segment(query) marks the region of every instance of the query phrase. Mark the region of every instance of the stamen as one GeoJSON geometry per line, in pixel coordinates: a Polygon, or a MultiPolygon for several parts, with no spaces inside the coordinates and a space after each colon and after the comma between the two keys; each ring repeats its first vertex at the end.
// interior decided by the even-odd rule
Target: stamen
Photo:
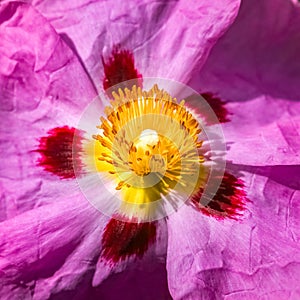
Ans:
{"type": "MultiPolygon", "coordinates": [[[[106,109],[107,118],[101,118],[101,125],[97,126],[102,130],[102,134],[93,136],[106,149],[98,159],[110,164],[115,168],[109,174],[116,174],[119,181],[116,191],[129,186],[133,188],[147,188],[161,181],[163,188],[169,188],[171,182],[178,182],[182,179],[182,175],[189,175],[195,172],[195,162],[203,162],[203,157],[198,154],[197,149],[201,148],[203,142],[198,140],[201,130],[198,122],[184,106],[184,100],[179,105],[176,100],[155,85],[150,91],[146,92],[135,86],[131,90],[127,89],[123,90],[119,88],[118,93],[113,92],[114,101],[112,101],[112,107],[106,109]]],[[[178,183],[184,185],[185,181],[178,183]]]]}

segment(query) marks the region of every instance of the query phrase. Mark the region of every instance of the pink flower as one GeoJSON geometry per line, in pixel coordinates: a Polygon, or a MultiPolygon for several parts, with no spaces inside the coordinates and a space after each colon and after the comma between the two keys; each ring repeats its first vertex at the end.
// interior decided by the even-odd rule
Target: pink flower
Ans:
{"type": "MultiPolygon", "coordinates": [[[[83,1],[61,1],[3,2],[0,7],[0,57],[1,111],[0,144],[2,156],[0,174],[1,197],[0,202],[0,299],[157,299],[297,299],[300,295],[298,279],[300,271],[299,236],[299,127],[300,67],[298,63],[300,10],[289,0],[264,0],[254,5],[252,0],[230,0],[193,3],[181,2],[109,2],[83,1]],[[87,136],[78,125],[86,108],[101,91],[131,78],[138,87],[147,84],[147,77],[166,78],[188,84],[207,99],[222,124],[228,148],[226,172],[215,195],[207,195],[198,185],[189,205],[184,205],[168,218],[141,223],[111,218],[101,213],[87,201],[75,179],[87,178],[87,161],[83,160],[86,150],[87,136]],[[204,204],[199,200],[204,193],[211,201],[204,204]]],[[[186,107],[197,114],[204,108],[193,95],[187,99],[186,107]]],[[[107,200],[109,192],[100,186],[94,196],[107,200]]],[[[213,123],[209,116],[203,116],[208,124],[213,123]]],[[[98,101],[99,110],[104,110],[104,104],[98,101]]],[[[98,157],[105,160],[106,156],[100,153],[98,157]]]]}

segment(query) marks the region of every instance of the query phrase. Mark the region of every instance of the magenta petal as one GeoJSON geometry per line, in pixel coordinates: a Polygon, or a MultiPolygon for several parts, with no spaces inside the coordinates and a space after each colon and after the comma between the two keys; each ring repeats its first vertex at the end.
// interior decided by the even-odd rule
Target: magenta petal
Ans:
{"type": "Polygon", "coordinates": [[[93,259],[98,256],[101,248],[101,233],[108,219],[103,216],[82,197],[70,197],[59,200],[52,204],[43,206],[1,223],[0,246],[0,271],[1,281],[6,287],[5,294],[1,293],[1,298],[7,294],[12,296],[14,289],[25,288],[30,291],[32,285],[35,285],[34,293],[37,299],[45,299],[56,292],[76,285],[83,274],[93,267],[93,259]]]}
{"type": "Polygon", "coordinates": [[[90,299],[107,299],[116,300],[121,298],[123,300],[157,299],[164,300],[173,300],[169,293],[167,279],[167,274],[165,266],[165,261],[161,258],[154,258],[153,256],[142,263],[138,264],[132,263],[132,266],[123,272],[113,274],[98,287],[93,295],[96,297],[90,299]]]}
{"type": "MultiPolygon", "coordinates": [[[[12,2],[1,5],[0,15],[3,21],[0,28],[0,54],[2,62],[0,66],[0,88],[5,97],[0,97],[0,117],[2,121],[0,127],[0,148],[2,154],[0,176],[3,185],[0,209],[0,220],[5,219],[44,203],[52,202],[54,198],[64,193],[66,186],[50,175],[37,166],[39,154],[32,151],[38,148],[38,139],[55,126],[76,126],[83,108],[96,96],[95,90],[84,70],[75,55],[62,40],[45,18],[30,6],[19,2],[12,2]]],[[[76,192],[77,186],[75,182],[70,182],[69,191],[76,192]]]]}
{"type": "Polygon", "coordinates": [[[262,96],[256,99],[250,100],[244,103],[232,103],[228,104],[228,109],[233,112],[230,122],[223,125],[225,139],[228,145],[228,149],[226,159],[236,164],[264,166],[269,165],[296,165],[300,163],[300,102],[294,102],[262,96]]]}
{"type": "MultiPolygon", "coordinates": [[[[194,68],[198,71],[206,60],[211,48],[224,33],[235,19],[240,5],[240,1],[225,0],[227,1],[196,2],[192,7],[187,1],[180,1],[173,10],[171,14],[159,31],[153,38],[136,50],[136,56],[142,64],[141,71],[143,75],[147,76],[168,78],[184,82],[188,82],[193,75],[194,68]]],[[[151,24],[156,23],[156,19],[152,19],[151,24]]]]}
{"type": "Polygon", "coordinates": [[[121,294],[123,299],[129,300],[150,299],[171,299],[169,293],[167,281],[166,266],[167,230],[165,221],[159,221],[156,226],[156,238],[155,243],[151,244],[142,257],[133,256],[129,256],[124,260],[112,263],[108,261],[101,255],[97,265],[93,280],[93,286],[95,286],[96,295],[102,299],[119,299],[121,294]],[[118,289],[114,288],[118,285],[118,289]]]}
{"type": "Polygon", "coordinates": [[[134,257],[139,259],[143,257],[148,250],[151,245],[156,241],[157,222],[147,222],[141,223],[129,222],[131,221],[126,222],[116,219],[112,218],[108,223],[103,233],[102,240],[102,247],[103,247],[101,255],[103,260],[110,264],[114,265],[120,261],[128,259],[130,257],[134,257]]]}
{"type": "Polygon", "coordinates": [[[243,0],[238,16],[226,34],[221,38],[213,49],[204,67],[192,80],[191,85],[197,90],[202,90],[217,93],[223,99],[227,101],[242,101],[254,98],[263,94],[278,98],[296,100],[300,99],[300,62],[298,58],[300,50],[300,31],[296,29],[300,27],[300,6],[296,6],[291,1],[281,0],[263,0],[253,4],[253,0],[243,0]]]}
{"type": "Polygon", "coordinates": [[[116,299],[122,293],[124,299],[143,299],[148,295],[158,296],[162,299],[170,299],[166,278],[165,260],[166,252],[166,226],[159,226],[157,239],[141,260],[133,258],[116,265],[108,265],[102,261],[97,262],[101,254],[101,237],[109,219],[101,214],[84,199],[80,197],[71,197],[62,199],[51,205],[47,205],[25,213],[0,224],[0,278],[2,286],[0,284],[0,299],[7,299],[18,294],[20,298],[30,295],[35,299],[63,298],[84,299],[116,299]],[[151,287],[150,291],[144,288],[151,287]],[[115,289],[116,284],[119,288],[115,289]],[[139,286],[135,285],[140,282],[139,286]]]}
{"type": "MultiPolygon", "coordinates": [[[[67,120],[66,114],[69,118],[68,122],[74,120],[74,117],[79,115],[82,109],[96,96],[94,88],[75,55],[71,50],[63,41],[46,19],[30,6],[21,2],[10,2],[1,6],[1,14],[5,20],[1,25],[0,31],[2,38],[0,44],[0,49],[2,57],[4,61],[0,69],[2,90],[7,97],[1,97],[1,110],[8,112],[14,110],[14,113],[20,113],[31,112],[30,116],[32,121],[36,121],[37,117],[41,118],[47,116],[53,122],[55,119],[53,113],[57,119],[67,120]]],[[[24,118],[29,117],[25,115],[24,118]]]]}
{"type": "MultiPolygon", "coordinates": [[[[69,45],[76,51],[92,77],[97,87],[101,88],[102,82],[104,78],[103,66],[101,60],[101,55],[110,56],[112,48],[119,44],[124,48],[128,48],[131,51],[145,44],[158,32],[170,15],[172,8],[176,6],[176,2],[170,1],[159,2],[151,0],[145,0],[137,2],[133,1],[91,1],[85,0],[67,1],[37,0],[31,2],[51,23],[54,28],[69,45]]],[[[140,67],[141,62],[138,62],[137,67],[140,67]]]]}
{"type": "Polygon", "coordinates": [[[148,265],[147,264],[156,257],[158,261],[164,263],[167,249],[167,239],[166,241],[167,232],[166,223],[163,221],[156,223],[156,233],[155,242],[151,244],[147,250],[141,258],[136,255],[128,256],[122,260],[115,262],[107,261],[106,257],[102,253],[97,264],[97,268],[93,280],[93,286],[99,286],[107,278],[109,274],[114,273],[118,273],[124,270],[131,265],[135,265],[138,267],[144,264],[148,265]]]}
{"type": "Polygon", "coordinates": [[[190,207],[186,207],[170,217],[168,222],[169,234],[167,264],[169,286],[171,294],[174,299],[211,299],[215,298],[242,299],[284,299],[288,297],[296,299],[299,292],[298,280],[300,273],[299,232],[299,223],[295,217],[300,213],[298,204],[300,195],[297,191],[286,187],[264,177],[246,174],[245,180],[249,189],[249,197],[253,203],[248,205],[248,214],[239,222],[230,220],[218,221],[202,215],[197,212],[190,207]]]}
{"type": "Polygon", "coordinates": [[[128,49],[134,52],[139,72],[144,76],[166,77],[172,79],[183,81],[189,80],[195,67],[199,69],[206,59],[211,48],[214,44],[233,22],[238,12],[240,0],[215,1],[198,3],[196,7],[190,5],[185,1],[175,2],[171,1],[159,2],[151,1],[130,2],[116,1],[110,2],[72,1],[57,2],[53,4],[53,1],[33,1],[33,5],[46,16],[57,31],[61,33],[65,40],[72,44],[79,54],[97,86],[99,86],[103,78],[103,69],[100,59],[102,53],[109,56],[114,46],[120,44],[124,49],[128,49]]]}

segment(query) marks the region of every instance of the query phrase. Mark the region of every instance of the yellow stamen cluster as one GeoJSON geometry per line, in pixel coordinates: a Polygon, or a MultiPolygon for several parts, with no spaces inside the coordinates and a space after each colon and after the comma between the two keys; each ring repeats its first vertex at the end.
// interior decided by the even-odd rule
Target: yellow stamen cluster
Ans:
{"type": "Polygon", "coordinates": [[[106,118],[101,117],[101,125],[97,127],[103,132],[93,137],[100,143],[101,150],[98,160],[110,165],[105,169],[117,179],[116,190],[124,190],[124,201],[132,201],[133,194],[139,195],[139,199],[132,202],[144,203],[158,200],[161,195],[165,195],[178,184],[183,187],[189,184],[189,176],[193,176],[204,159],[198,152],[203,142],[198,139],[201,130],[198,122],[186,108],[183,100],[179,103],[166,92],[155,86],[149,91],[144,91],[134,86],[131,90],[127,89],[123,90],[119,89],[117,93],[113,92],[113,100],[110,107],[106,107],[106,118]]]}

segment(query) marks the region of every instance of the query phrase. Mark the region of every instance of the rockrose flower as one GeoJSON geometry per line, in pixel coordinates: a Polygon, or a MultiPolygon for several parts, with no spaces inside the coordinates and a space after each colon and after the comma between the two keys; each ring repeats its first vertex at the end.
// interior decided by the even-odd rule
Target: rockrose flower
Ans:
{"type": "Polygon", "coordinates": [[[1,111],[0,144],[2,156],[0,174],[0,299],[296,299],[300,298],[299,197],[300,67],[298,57],[300,49],[300,10],[293,1],[279,0],[232,0],[203,2],[173,1],[156,2],[152,1],[43,1],[2,2],[0,6],[0,57],[1,111]]]}

